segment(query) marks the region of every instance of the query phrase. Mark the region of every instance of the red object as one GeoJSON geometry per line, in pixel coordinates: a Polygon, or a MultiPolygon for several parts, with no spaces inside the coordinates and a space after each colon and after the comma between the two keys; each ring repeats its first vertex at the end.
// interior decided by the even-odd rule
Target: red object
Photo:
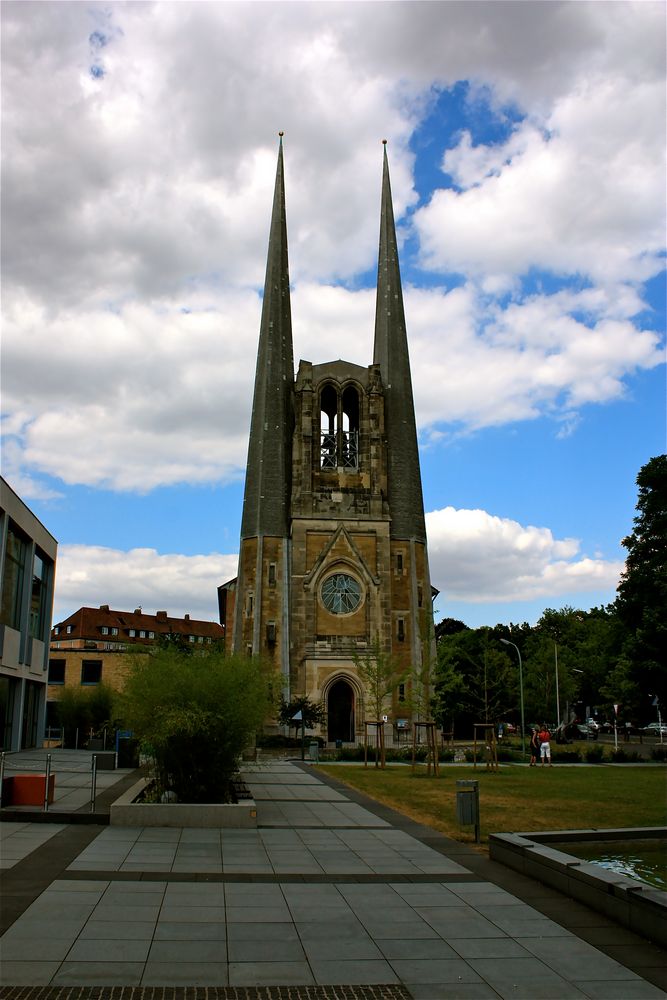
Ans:
{"type": "MultiPolygon", "coordinates": [[[[25,774],[10,777],[4,780],[2,799],[4,805],[28,805],[43,806],[45,799],[45,776],[37,774],[25,774]]],[[[51,774],[49,778],[48,795],[48,803],[52,804],[54,800],[55,780],[55,775],[51,774]]]]}

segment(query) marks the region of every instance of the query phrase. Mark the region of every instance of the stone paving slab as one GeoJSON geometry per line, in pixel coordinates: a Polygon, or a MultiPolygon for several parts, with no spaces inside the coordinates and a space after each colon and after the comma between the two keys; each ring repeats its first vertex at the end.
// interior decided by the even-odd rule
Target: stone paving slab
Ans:
{"type": "Polygon", "coordinates": [[[7,987],[0,989],[0,1000],[410,1000],[409,995],[402,986],[394,984],[348,986],[344,985],[286,987],[282,986],[234,987],[125,987],[115,988],[93,987],[49,987],[45,988],[7,987]]]}
{"type": "Polygon", "coordinates": [[[341,788],[342,802],[321,801],[320,781],[297,782],[294,764],[272,769],[283,780],[283,800],[262,803],[267,810],[281,807],[284,821],[252,830],[214,831],[108,828],[100,830],[67,868],[28,904],[0,940],[3,990],[0,1000],[36,1000],[43,986],[73,990],[40,1000],[103,1000],[80,990],[108,987],[104,1000],[116,1000],[128,986],[136,988],[131,1000],[162,1000],[161,987],[171,987],[170,999],[197,1000],[195,987],[207,988],[200,998],[283,997],[278,993],[257,993],[265,985],[271,992],[283,988],[288,999],[339,997],[334,993],[303,993],[299,990],[401,990],[396,993],[340,993],[340,998],[438,1000],[511,997],[562,1000],[572,997],[665,998],[659,988],[524,901],[459,862],[476,857],[457,844],[453,859],[429,845],[444,843],[433,834],[419,839],[407,830],[418,829],[381,806],[374,812],[341,788]],[[312,786],[309,799],[287,801],[288,789],[302,791],[312,786]],[[33,942],[49,941],[49,947],[29,953],[33,942]],[[19,982],[26,988],[20,996],[12,990],[19,982]],[[296,810],[294,823],[287,822],[289,810],[296,810]],[[225,994],[225,989],[255,991],[225,994]]]}
{"type": "Polygon", "coordinates": [[[62,831],[65,827],[60,824],[36,824],[28,822],[1,822],[0,827],[0,869],[9,869],[37,849],[41,847],[52,837],[62,831]]]}

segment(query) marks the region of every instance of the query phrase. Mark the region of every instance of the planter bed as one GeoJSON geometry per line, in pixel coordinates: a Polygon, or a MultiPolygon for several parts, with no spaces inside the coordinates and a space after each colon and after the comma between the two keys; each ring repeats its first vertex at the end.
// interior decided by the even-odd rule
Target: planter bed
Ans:
{"type": "Polygon", "coordinates": [[[157,803],[140,801],[149,783],[149,779],[141,779],[110,806],[110,826],[139,827],[214,828],[255,828],[257,824],[257,812],[255,802],[251,797],[235,803],[157,803]]]}

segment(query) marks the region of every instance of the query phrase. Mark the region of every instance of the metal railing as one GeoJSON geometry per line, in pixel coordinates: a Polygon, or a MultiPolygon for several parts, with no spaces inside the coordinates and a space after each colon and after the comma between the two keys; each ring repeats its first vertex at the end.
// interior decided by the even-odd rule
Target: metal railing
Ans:
{"type": "MultiPolygon", "coordinates": [[[[51,753],[47,753],[44,762],[43,771],[39,771],[33,766],[17,766],[8,761],[6,752],[2,751],[0,755],[0,808],[11,808],[11,803],[5,806],[5,782],[10,776],[23,774],[28,775],[44,775],[44,797],[41,811],[49,812],[49,795],[53,764],[53,758],[51,753]]],[[[97,781],[97,754],[93,753],[91,758],[89,811],[93,813],[95,808],[97,781]]],[[[82,774],[81,769],[73,769],[59,768],[57,774],[82,774]]]]}

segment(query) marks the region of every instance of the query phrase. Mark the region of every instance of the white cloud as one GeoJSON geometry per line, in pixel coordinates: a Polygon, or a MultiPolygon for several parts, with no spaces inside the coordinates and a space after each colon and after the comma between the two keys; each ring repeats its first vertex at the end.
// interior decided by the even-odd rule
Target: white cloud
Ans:
{"type": "Polygon", "coordinates": [[[54,623],[83,606],[98,606],[105,603],[119,610],[133,610],[140,606],[148,615],[166,609],[173,617],[183,617],[187,612],[193,619],[218,621],[217,586],[236,575],[238,556],[217,554],[187,556],[175,554],[160,554],[155,549],[139,548],[126,551],[99,546],[75,545],[61,545],[58,550],[54,623]]]}
{"type": "Polygon", "coordinates": [[[663,268],[665,179],[664,81],[647,81],[631,88],[621,74],[614,80],[604,79],[585,84],[560,98],[538,128],[530,119],[522,122],[504,145],[472,147],[469,134],[464,132],[457,146],[445,152],[443,167],[463,190],[439,189],[415,217],[425,263],[431,268],[479,276],[518,276],[535,267],[562,275],[583,275],[601,285],[644,281],[663,268]]]}
{"type": "MultiPolygon", "coordinates": [[[[544,599],[548,604],[564,594],[614,591],[624,564],[582,554],[577,539],[556,539],[548,528],[524,526],[510,519],[494,516],[482,510],[459,510],[449,507],[426,514],[432,584],[440,588],[443,601],[465,601],[478,604],[544,599]]],[[[118,609],[132,610],[140,605],[147,614],[162,608],[179,617],[186,613],[204,620],[217,620],[217,586],[236,575],[238,555],[217,553],[188,556],[158,553],[154,548],[138,548],[126,551],[101,546],[61,545],[58,553],[55,622],[83,605],[109,604],[118,609]]]]}
{"type": "Polygon", "coordinates": [[[577,539],[555,539],[550,529],[522,525],[510,519],[498,517],[481,510],[463,510],[447,507],[426,514],[430,569],[433,584],[441,590],[444,600],[480,603],[524,601],[538,599],[549,601],[565,594],[610,591],[617,587],[624,563],[581,554],[577,539]]]}
{"type": "Polygon", "coordinates": [[[430,267],[463,271],[468,281],[455,291],[405,289],[419,425],[435,440],[444,430],[477,428],[552,414],[566,428],[576,428],[579,407],[623,396],[627,375],[660,362],[656,337],[634,321],[643,306],[641,282],[660,266],[657,255],[664,236],[664,7],[652,3],[445,4],[3,4],[3,409],[13,478],[22,477],[26,497],[44,496],[39,472],[73,483],[142,492],[167,483],[224,481],[237,476],[244,463],[278,129],[286,130],[287,203],[296,355],[316,362],[339,356],[363,365],[371,361],[374,292],[353,290],[359,275],[376,265],[381,137],[389,139],[396,216],[415,203],[410,139],[438,92],[461,78],[471,81],[471,107],[484,94],[501,118],[510,99],[526,117],[504,144],[474,147],[465,133],[449,151],[450,135],[431,136],[462,191],[439,191],[415,214],[415,229],[430,267]],[[592,287],[580,292],[522,294],[521,278],[531,267],[589,276],[592,287]]]}

